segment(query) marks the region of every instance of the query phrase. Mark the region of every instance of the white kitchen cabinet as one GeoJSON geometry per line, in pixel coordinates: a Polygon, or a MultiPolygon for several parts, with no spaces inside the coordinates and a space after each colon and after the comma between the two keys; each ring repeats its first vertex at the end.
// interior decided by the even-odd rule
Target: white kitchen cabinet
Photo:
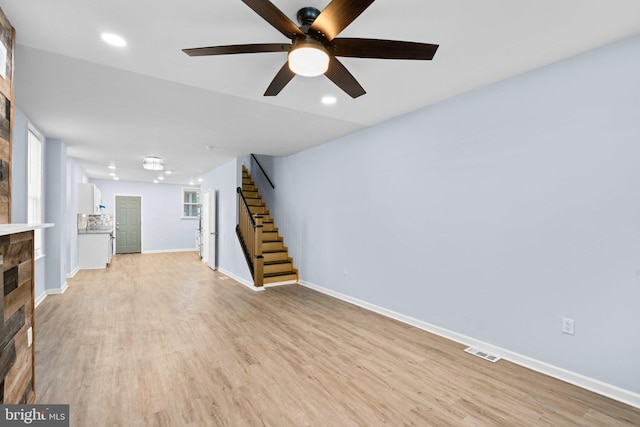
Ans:
{"type": "Polygon", "coordinates": [[[112,242],[110,233],[82,233],[78,235],[78,263],[80,269],[93,269],[106,268],[111,261],[112,251],[112,242]]]}
{"type": "Polygon", "coordinates": [[[89,183],[78,183],[78,192],[77,196],[78,204],[78,213],[85,214],[99,214],[100,212],[101,195],[100,191],[95,184],[89,183]]]}

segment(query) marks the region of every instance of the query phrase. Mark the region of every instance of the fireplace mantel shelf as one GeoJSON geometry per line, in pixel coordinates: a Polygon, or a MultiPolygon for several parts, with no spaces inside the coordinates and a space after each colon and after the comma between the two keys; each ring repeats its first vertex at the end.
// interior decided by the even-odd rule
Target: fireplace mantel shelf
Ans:
{"type": "Polygon", "coordinates": [[[55,225],[52,223],[45,223],[41,224],[0,224],[0,236],[8,235],[37,229],[53,227],[55,225]]]}

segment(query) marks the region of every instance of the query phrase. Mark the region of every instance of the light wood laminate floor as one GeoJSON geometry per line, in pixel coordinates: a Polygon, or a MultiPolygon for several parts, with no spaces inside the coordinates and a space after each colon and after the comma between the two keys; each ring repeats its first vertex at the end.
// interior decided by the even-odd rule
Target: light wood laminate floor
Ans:
{"type": "Polygon", "coordinates": [[[70,287],[64,295],[49,296],[36,311],[36,383],[37,403],[70,403],[71,426],[378,426],[383,425],[556,426],[589,425],[597,426],[640,425],[639,410],[504,361],[493,364],[463,352],[461,345],[297,285],[273,288],[258,294],[208,268],[195,253],[118,255],[107,270],[84,270],[68,281],[70,287]]]}

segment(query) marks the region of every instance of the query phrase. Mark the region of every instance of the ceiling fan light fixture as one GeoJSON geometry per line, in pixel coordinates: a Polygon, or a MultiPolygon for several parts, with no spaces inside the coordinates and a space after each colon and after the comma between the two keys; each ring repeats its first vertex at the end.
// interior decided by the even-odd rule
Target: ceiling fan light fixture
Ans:
{"type": "Polygon", "coordinates": [[[325,73],[328,69],[330,57],[327,51],[321,43],[311,39],[297,43],[289,52],[288,57],[288,64],[291,71],[298,75],[310,77],[317,76],[325,73]]]}
{"type": "Polygon", "coordinates": [[[149,170],[153,170],[155,171],[164,169],[164,161],[162,158],[150,156],[148,156],[143,159],[143,168],[149,170]]]}

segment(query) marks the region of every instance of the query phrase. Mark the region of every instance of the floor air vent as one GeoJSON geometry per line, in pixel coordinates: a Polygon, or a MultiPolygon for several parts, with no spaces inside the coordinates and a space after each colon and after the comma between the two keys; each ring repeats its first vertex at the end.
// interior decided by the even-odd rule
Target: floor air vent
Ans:
{"type": "Polygon", "coordinates": [[[487,353],[475,348],[470,347],[463,350],[466,352],[472,354],[489,361],[494,363],[501,359],[499,356],[494,355],[487,353]]]}

